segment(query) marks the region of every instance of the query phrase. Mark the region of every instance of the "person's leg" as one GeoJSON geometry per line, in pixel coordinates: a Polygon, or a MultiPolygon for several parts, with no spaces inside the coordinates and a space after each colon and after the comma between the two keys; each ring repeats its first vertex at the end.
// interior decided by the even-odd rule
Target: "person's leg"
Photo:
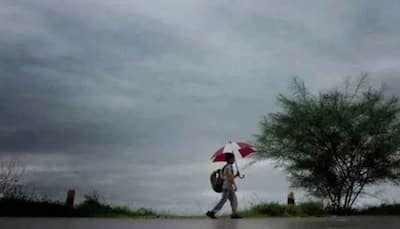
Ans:
{"type": "Polygon", "coordinates": [[[229,197],[229,190],[223,190],[221,199],[220,200],[217,204],[211,211],[211,212],[216,213],[220,210],[221,210],[225,203],[229,197]]]}
{"type": "Polygon", "coordinates": [[[229,200],[231,205],[232,211],[232,215],[237,215],[237,210],[238,204],[237,197],[235,193],[235,191],[231,190],[230,189],[229,196],[229,200]]]}

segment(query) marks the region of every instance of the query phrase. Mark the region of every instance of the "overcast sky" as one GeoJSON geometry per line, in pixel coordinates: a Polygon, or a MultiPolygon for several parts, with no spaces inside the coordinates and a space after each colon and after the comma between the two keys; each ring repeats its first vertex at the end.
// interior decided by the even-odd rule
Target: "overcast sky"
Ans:
{"type": "MultiPolygon", "coordinates": [[[[142,0],[73,0],[65,1],[43,0],[1,0],[0,5],[0,158],[17,158],[27,168],[23,183],[54,198],[64,199],[67,188],[77,188],[78,197],[95,189],[110,203],[148,207],[164,211],[202,213],[214,204],[220,196],[210,190],[209,174],[216,166],[209,161],[210,156],[228,140],[251,141],[258,132],[258,123],[266,113],[277,111],[276,95],[287,92],[292,76],[299,76],[314,91],[339,85],[346,76],[357,76],[367,71],[375,84],[386,84],[389,93],[400,95],[400,2],[396,0],[308,1],[176,0],[154,1],[142,0]]],[[[285,175],[266,161],[245,169],[246,178],[238,182],[240,207],[259,200],[284,201],[289,188],[285,175]]],[[[378,198],[390,201],[400,195],[400,188],[380,187],[385,194],[378,198]]],[[[368,197],[365,203],[376,201],[376,197],[368,197]]]]}

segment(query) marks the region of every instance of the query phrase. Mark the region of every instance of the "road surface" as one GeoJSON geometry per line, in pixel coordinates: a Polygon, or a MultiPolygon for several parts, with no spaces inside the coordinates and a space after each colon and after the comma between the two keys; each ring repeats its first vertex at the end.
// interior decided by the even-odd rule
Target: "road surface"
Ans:
{"type": "Polygon", "coordinates": [[[220,219],[216,220],[206,219],[113,219],[91,218],[0,218],[0,228],[3,229],[106,229],[110,228],[123,229],[131,229],[133,228],[144,229],[222,229],[226,228],[233,229],[326,229],[384,229],[395,229],[400,228],[400,216],[390,217],[374,217],[364,216],[362,217],[335,217],[313,218],[274,218],[252,219],[241,219],[237,220],[229,219],[220,219]]]}

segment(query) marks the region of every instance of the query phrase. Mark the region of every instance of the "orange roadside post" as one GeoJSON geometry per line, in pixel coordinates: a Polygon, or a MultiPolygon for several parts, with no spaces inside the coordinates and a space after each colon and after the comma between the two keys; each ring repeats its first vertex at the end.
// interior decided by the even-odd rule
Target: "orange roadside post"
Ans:
{"type": "Polygon", "coordinates": [[[290,205],[295,205],[295,201],[294,192],[289,192],[287,199],[287,204],[290,205]]]}
{"type": "Polygon", "coordinates": [[[75,192],[76,193],[74,189],[69,189],[67,193],[66,202],[66,206],[69,207],[73,208],[75,196],[75,192]]]}

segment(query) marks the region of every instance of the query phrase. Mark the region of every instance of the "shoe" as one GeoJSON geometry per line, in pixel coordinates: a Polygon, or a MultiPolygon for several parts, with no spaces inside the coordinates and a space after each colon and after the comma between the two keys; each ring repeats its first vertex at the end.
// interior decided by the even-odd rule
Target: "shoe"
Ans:
{"type": "Polygon", "coordinates": [[[233,214],[229,217],[232,219],[239,219],[243,218],[243,217],[237,214],[233,214]]]}
{"type": "Polygon", "coordinates": [[[215,213],[211,211],[207,211],[206,215],[210,218],[215,219],[216,219],[215,213]]]}

